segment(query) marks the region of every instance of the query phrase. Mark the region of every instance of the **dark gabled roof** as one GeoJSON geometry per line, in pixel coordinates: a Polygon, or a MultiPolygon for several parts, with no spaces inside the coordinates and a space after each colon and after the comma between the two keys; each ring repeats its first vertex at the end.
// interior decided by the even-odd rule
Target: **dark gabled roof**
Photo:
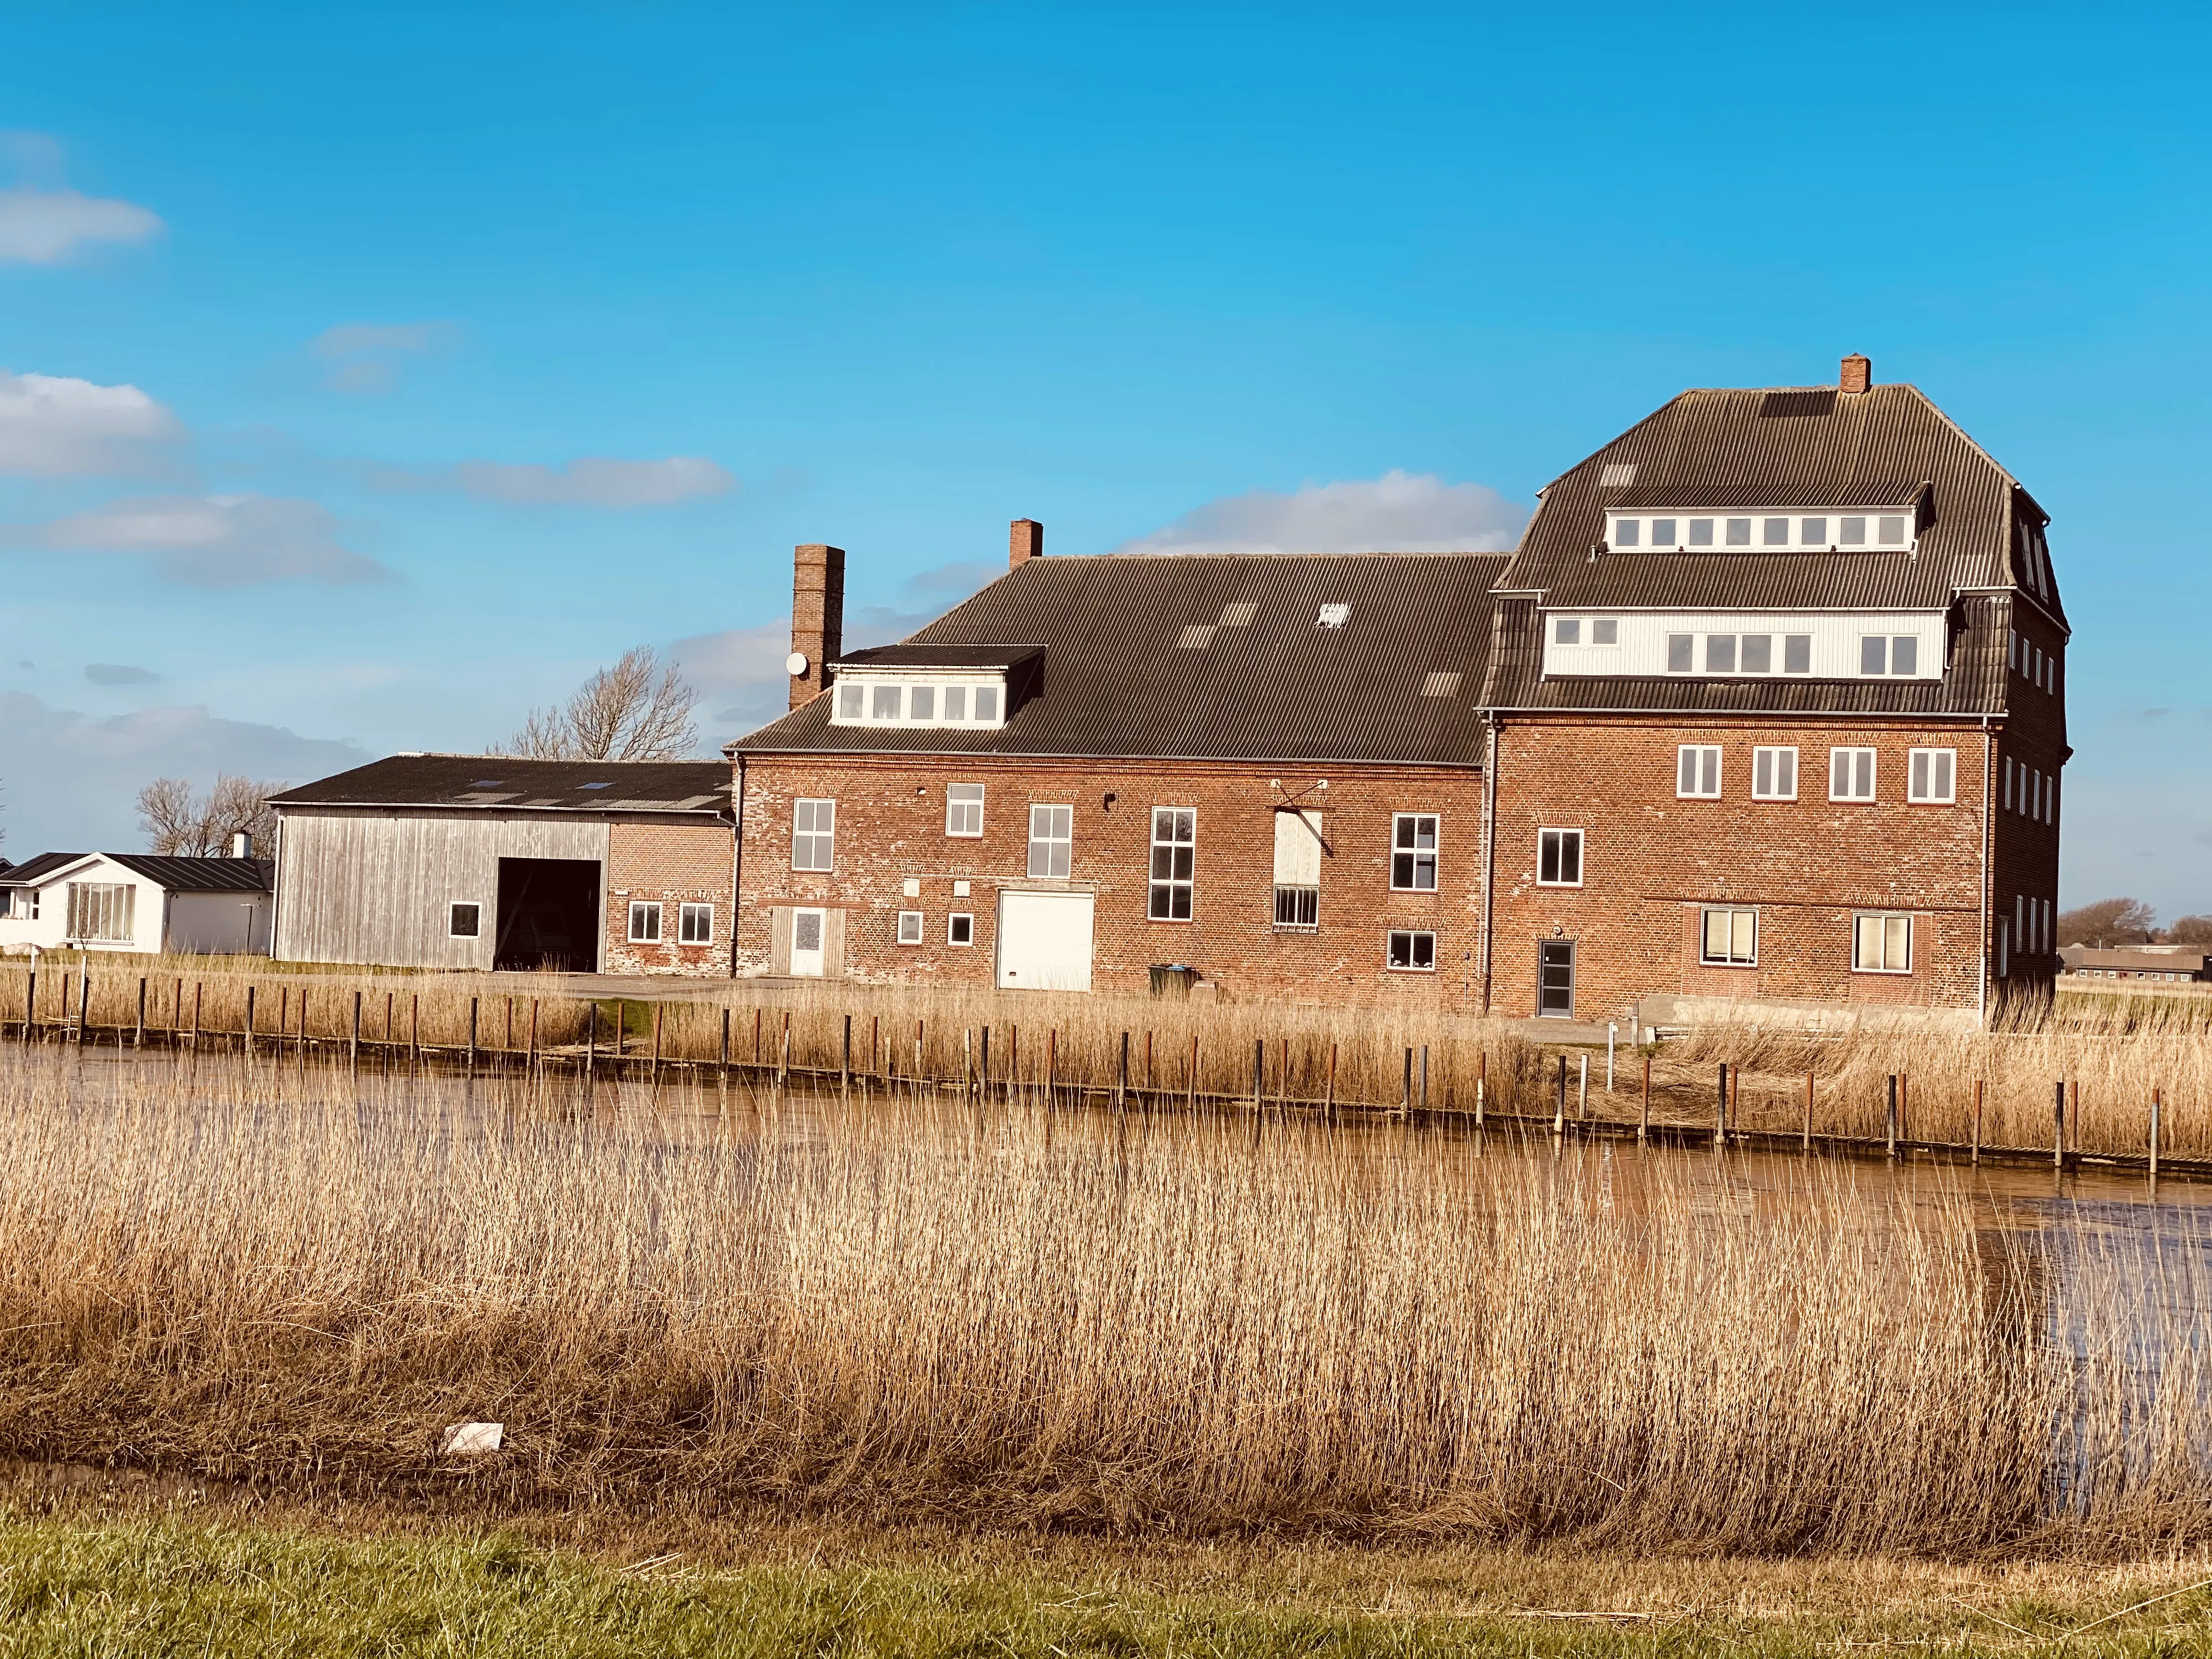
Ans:
{"type": "Polygon", "coordinates": [[[35,855],[20,864],[0,869],[0,885],[18,886],[33,885],[46,875],[89,856],[83,853],[64,853],[50,852],[35,855]]]}
{"type": "Polygon", "coordinates": [[[982,670],[1010,668],[1030,660],[1046,648],[1040,645],[1014,645],[923,644],[903,642],[846,653],[835,666],[839,667],[982,670]]]}
{"type": "MultiPolygon", "coordinates": [[[[1913,386],[1891,383],[1849,396],[1832,387],[1686,391],[1548,485],[1502,586],[1540,592],[1549,607],[1944,610],[1961,590],[2033,586],[2019,538],[2024,526],[2040,528],[2045,515],[2017,483],[1913,386]],[[1905,505],[1920,500],[1917,553],[1717,553],[1603,551],[1608,513],[1631,508],[1771,507],[1905,505]]],[[[2055,591],[2038,599],[2064,625],[2055,591]]]]}
{"type": "Polygon", "coordinates": [[[2058,953],[2070,968],[2113,968],[2160,972],[2202,973],[2212,954],[2201,947],[2174,947],[2097,948],[2077,944],[2063,947],[2058,953]]]}
{"type": "Polygon", "coordinates": [[[270,860],[196,857],[110,853],[103,857],[173,892],[260,891],[270,889],[273,865],[270,860]]]}
{"type": "Polygon", "coordinates": [[[276,806],[413,806],[513,812],[554,810],[592,813],[668,812],[727,815],[732,780],[728,765],[720,761],[641,762],[550,761],[448,754],[402,754],[270,797],[276,806]]]}
{"type": "Polygon", "coordinates": [[[898,647],[1045,646],[1042,678],[999,730],[922,730],[829,725],[830,698],[822,696],[730,745],[730,752],[890,752],[1380,762],[1479,765],[1482,753],[1480,693],[1492,634],[1490,589],[1508,559],[1485,554],[1039,556],[1025,562],[898,647]],[[1317,626],[1322,605],[1352,607],[1343,628],[1317,626]]]}

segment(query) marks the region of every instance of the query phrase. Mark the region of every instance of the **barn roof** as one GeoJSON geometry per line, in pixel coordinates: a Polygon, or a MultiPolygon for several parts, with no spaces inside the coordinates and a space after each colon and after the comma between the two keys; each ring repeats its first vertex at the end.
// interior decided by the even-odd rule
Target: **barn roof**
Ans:
{"type": "Polygon", "coordinates": [[[422,753],[394,756],[270,797],[279,809],[319,806],[433,808],[508,812],[565,811],[598,815],[646,812],[727,816],[732,781],[729,766],[721,761],[624,762],[530,760],[503,757],[422,753]]]}
{"type": "Polygon", "coordinates": [[[40,886],[94,860],[105,860],[173,892],[264,891],[270,888],[273,865],[269,860],[167,855],[125,853],[47,853],[0,871],[0,885],[17,887],[40,886]]]}

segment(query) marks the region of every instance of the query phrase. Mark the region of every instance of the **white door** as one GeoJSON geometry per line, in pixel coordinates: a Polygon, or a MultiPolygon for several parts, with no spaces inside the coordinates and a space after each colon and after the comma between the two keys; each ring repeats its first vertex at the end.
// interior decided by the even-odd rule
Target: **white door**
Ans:
{"type": "Polygon", "coordinates": [[[790,970],[794,976],[823,977],[825,971],[826,910],[820,908],[796,908],[793,913],[793,933],[790,970]]]}
{"type": "Polygon", "coordinates": [[[997,929],[998,986],[1002,988],[1086,991],[1091,988],[1093,933],[1093,896],[1085,893],[1001,890],[997,929]]]}

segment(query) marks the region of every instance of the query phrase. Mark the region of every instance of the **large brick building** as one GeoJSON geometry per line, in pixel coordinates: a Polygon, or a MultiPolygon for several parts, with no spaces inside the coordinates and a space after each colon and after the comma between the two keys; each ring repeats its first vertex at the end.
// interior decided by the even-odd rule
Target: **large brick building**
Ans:
{"type": "Polygon", "coordinates": [[[842,652],[842,553],[803,547],[795,574],[793,712],[731,746],[739,807],[736,971],[1139,991],[1159,966],[1185,965],[1227,994],[1606,1018],[1652,995],[1983,1010],[2007,988],[2046,985],[2052,972],[2066,628],[2034,500],[1913,387],[1871,386],[1864,358],[1846,358],[1838,386],[1684,393],[1553,483],[1515,554],[1043,557],[1040,526],[1016,521],[1008,574],[899,646],[842,652]]]}

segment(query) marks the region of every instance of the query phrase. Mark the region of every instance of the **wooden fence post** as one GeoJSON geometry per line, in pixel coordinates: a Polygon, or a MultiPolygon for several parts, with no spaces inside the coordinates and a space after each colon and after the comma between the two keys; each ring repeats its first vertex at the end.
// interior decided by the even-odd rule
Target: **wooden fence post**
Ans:
{"type": "Polygon", "coordinates": [[[138,983],[136,1029],[133,1042],[134,1049],[143,1048],[144,1036],[148,980],[141,975],[138,983]]]}
{"type": "Polygon", "coordinates": [[[760,1066],[762,1055],[762,1024],[763,1009],[757,1004],[756,1010],[755,1028],[753,1036],[753,1052],[752,1065],[757,1071],[760,1066]]]}
{"type": "MultiPolygon", "coordinates": [[[[533,997],[531,1005],[527,1051],[526,1060],[526,1069],[534,1072],[538,1057],[540,1000],[533,997]]],[[[726,1009],[725,1035],[726,1048],[726,1009]]],[[[726,1053],[725,1058],[726,1068],[726,1053]]]]}
{"type": "MultiPolygon", "coordinates": [[[[476,1065],[477,1057],[479,998],[472,996],[470,1000],[470,1008],[467,1044],[467,1067],[472,1071],[476,1065]]],[[[302,1030],[304,1042],[305,1015],[305,1005],[303,994],[302,1030]]]]}
{"type": "Polygon", "coordinates": [[[1984,1081],[1978,1077],[1974,1085],[1972,1125],[1971,1164],[1978,1166],[1983,1138],[1984,1119],[1984,1081]]]}
{"type": "Polygon", "coordinates": [[[1055,1105],[1057,1061],[1057,1027],[1048,1027],[1046,1056],[1045,1097],[1048,1111],[1054,1109],[1055,1105]]]}
{"type": "Polygon", "coordinates": [[[657,1000],[653,1005],[653,1045],[649,1076],[656,1079],[661,1062],[663,1049],[663,1022],[665,1004],[657,1000]]]}
{"type": "Polygon", "coordinates": [[[410,1064],[419,1066],[421,1054],[420,1031],[420,993],[410,994],[410,1064]]]}
{"type": "Polygon", "coordinates": [[[357,989],[353,993],[352,1017],[349,1045],[349,1063],[354,1069],[358,1069],[362,1004],[362,993],[357,989]]]}
{"type": "Polygon", "coordinates": [[[1727,1131],[1729,1065],[1726,1062],[1718,1062],[1717,1110],[1714,1144],[1717,1148],[1725,1146],[1727,1131]]]}
{"type": "Polygon", "coordinates": [[[1651,1090],[1651,1056],[1647,1051],[1643,1057],[1642,1096],[1638,1134],[1638,1142],[1648,1141],[1650,1110],[1651,1090]]]}
{"type": "Polygon", "coordinates": [[[596,1061],[598,1002],[593,999],[588,1005],[586,1035],[586,1077],[590,1077],[594,1073],[596,1061]]]}
{"type": "Polygon", "coordinates": [[[1121,1032],[1119,1061],[1115,1101],[1115,1111],[1125,1111],[1130,1073],[1130,1033],[1126,1029],[1121,1032]]]}
{"type": "Polygon", "coordinates": [[[1588,1121],[1589,1067],[1589,1055],[1585,1053],[1579,1056],[1577,1092],[1577,1117],[1579,1121],[1588,1121]]]}
{"type": "Polygon", "coordinates": [[[2152,1093],[2150,1114],[2148,1152],[2148,1172],[2151,1179],[2154,1183],[2158,1172],[2161,1122],[2161,1091],[2154,1086],[2152,1093]]]}
{"type": "Polygon", "coordinates": [[[1410,1045],[1404,1048],[1401,1079],[1401,1115],[1410,1118],[1413,1104],[1413,1049],[1410,1045]]]}
{"type": "Polygon", "coordinates": [[[1255,1040],[1254,1063],[1252,1076],[1252,1108],[1255,1112],[1262,1108],[1264,1060],[1264,1037],[1255,1040]]]}
{"type": "Polygon", "coordinates": [[[726,1005],[721,1008],[719,1053],[719,1072],[720,1078],[726,1080],[729,1071],[730,1060],[731,1009],[726,1005]]]}
{"type": "Polygon", "coordinates": [[[27,975],[27,994],[24,1022],[24,1040],[27,1042],[31,1041],[36,1019],[36,993],[37,972],[34,965],[27,975]]]}
{"type": "Polygon", "coordinates": [[[792,1015],[788,1009],[782,1012],[777,1073],[777,1081],[780,1086],[787,1080],[788,1072],[791,1046],[791,1030],[792,1015]]]}
{"type": "Polygon", "coordinates": [[[1806,1079],[1806,1091],[1801,1146],[1803,1152],[1810,1155],[1814,1105],[1814,1072],[1808,1068],[1806,1079]]]}
{"type": "MultiPolygon", "coordinates": [[[[249,982],[246,992],[243,1037],[243,1044],[246,1055],[250,1058],[253,1055],[256,987],[249,982]]],[[[195,1027],[198,1024],[196,1006],[195,1027]]],[[[198,989],[196,985],[196,1005],[198,989]]]]}
{"type": "Polygon", "coordinates": [[[2054,1098],[2054,1170],[2063,1171],[2065,1144],[2066,1097],[2067,1088],[2063,1079],[2056,1083],[2054,1098]]]}
{"type": "Polygon", "coordinates": [[[194,981],[194,993],[193,1018],[191,1030],[191,1047],[196,1054],[198,1047],[198,1040],[202,1027],[202,1018],[204,986],[202,982],[194,981]]]}
{"type": "Polygon", "coordinates": [[[1899,1091],[1897,1073],[1887,1075],[1885,1122],[1887,1156],[1893,1160],[1897,1154],[1899,1091]]]}
{"type": "Polygon", "coordinates": [[[1480,1131],[1484,1126],[1486,1106],[1486,1085],[1487,1051],[1485,1048],[1478,1050],[1478,1070],[1475,1088],[1475,1104],[1474,1117],[1475,1126],[1480,1131]]]}
{"type": "Polygon", "coordinates": [[[1187,1079],[1188,1092],[1188,1109],[1194,1115],[1196,1109],[1198,1096],[1198,1081],[1200,1054],[1200,1037],[1194,1031],[1191,1039],[1191,1053],[1187,1079]]]}
{"type": "Polygon", "coordinates": [[[1429,1108],[1429,1045],[1424,1044],[1420,1048],[1419,1085],[1419,1099],[1420,1110],[1425,1114],[1429,1108]]]}
{"type": "Polygon", "coordinates": [[[77,1044],[81,1047],[84,1046],[88,1024],[89,994],[89,958],[88,951],[80,965],[77,1027],[77,1044]]]}

